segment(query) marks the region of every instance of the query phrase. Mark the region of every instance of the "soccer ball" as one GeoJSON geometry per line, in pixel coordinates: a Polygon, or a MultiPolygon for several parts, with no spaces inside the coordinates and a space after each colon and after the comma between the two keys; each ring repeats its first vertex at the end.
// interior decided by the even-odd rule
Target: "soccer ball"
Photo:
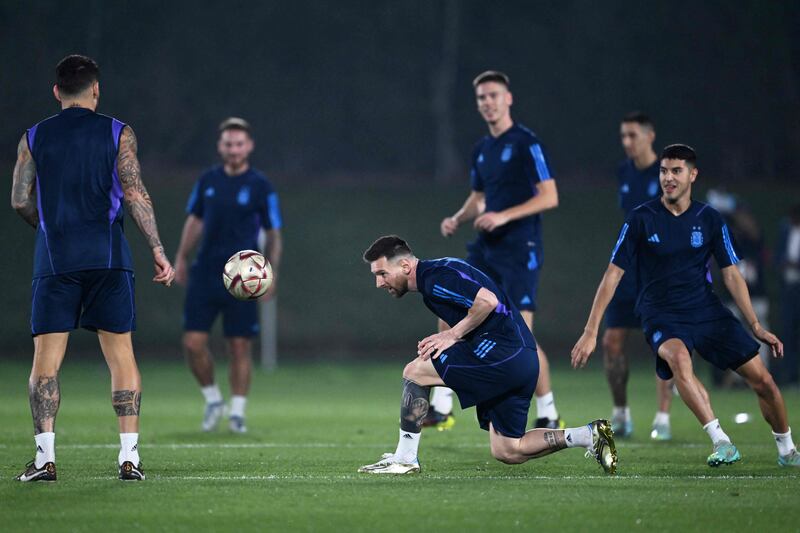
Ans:
{"type": "Polygon", "coordinates": [[[259,298],[266,293],[273,281],[273,274],[271,265],[262,254],[253,250],[242,250],[230,257],[225,265],[223,273],[223,283],[230,294],[239,300],[251,300],[259,298]]]}

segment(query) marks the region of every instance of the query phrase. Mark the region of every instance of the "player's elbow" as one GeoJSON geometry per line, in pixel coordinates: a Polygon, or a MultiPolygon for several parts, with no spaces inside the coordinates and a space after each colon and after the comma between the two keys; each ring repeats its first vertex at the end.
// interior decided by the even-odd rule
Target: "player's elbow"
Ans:
{"type": "Polygon", "coordinates": [[[494,310],[499,305],[499,301],[496,295],[492,292],[486,289],[481,289],[476,296],[473,306],[478,308],[480,310],[488,313],[494,310]]]}

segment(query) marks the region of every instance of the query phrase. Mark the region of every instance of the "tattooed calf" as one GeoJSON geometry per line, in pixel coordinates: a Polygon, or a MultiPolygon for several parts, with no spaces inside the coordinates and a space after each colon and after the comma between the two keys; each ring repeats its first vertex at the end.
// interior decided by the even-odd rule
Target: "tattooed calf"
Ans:
{"type": "Polygon", "coordinates": [[[125,390],[112,391],[112,404],[118,417],[127,416],[138,416],[140,411],[141,395],[141,391],[125,390]]]}
{"type": "Polygon", "coordinates": [[[57,376],[42,376],[29,380],[29,399],[33,420],[35,434],[54,431],[55,418],[59,408],[60,402],[60,388],[57,376]]]}

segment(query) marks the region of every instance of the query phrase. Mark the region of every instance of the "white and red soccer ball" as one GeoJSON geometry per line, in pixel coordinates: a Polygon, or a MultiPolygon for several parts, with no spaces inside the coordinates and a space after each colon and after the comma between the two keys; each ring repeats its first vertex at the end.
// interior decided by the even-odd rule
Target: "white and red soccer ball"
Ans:
{"type": "Polygon", "coordinates": [[[225,265],[223,273],[223,283],[230,294],[239,300],[251,300],[256,299],[264,295],[272,284],[273,274],[271,265],[262,254],[253,250],[242,250],[230,257],[225,265]]]}

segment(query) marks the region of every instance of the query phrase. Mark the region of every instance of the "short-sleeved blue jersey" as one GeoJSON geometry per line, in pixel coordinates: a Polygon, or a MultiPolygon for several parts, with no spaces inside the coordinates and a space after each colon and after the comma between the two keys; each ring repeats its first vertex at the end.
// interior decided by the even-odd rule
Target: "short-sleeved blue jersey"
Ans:
{"type": "Polygon", "coordinates": [[[739,262],[728,229],[719,212],[702,202],[693,201],[685,212],[676,217],[657,198],[643,204],[633,210],[624,223],[611,256],[611,262],[626,271],[635,270],[638,278],[638,293],[636,309],[646,327],[654,320],[676,322],[703,322],[731,315],[712,290],[709,262],[713,255],[721,269],[739,262]]]}
{"type": "Polygon", "coordinates": [[[252,168],[237,176],[228,176],[221,165],[204,172],[198,180],[191,194],[187,207],[187,213],[202,219],[204,224],[202,241],[197,256],[197,263],[205,268],[221,270],[226,260],[236,252],[245,249],[257,249],[259,229],[279,229],[283,226],[277,193],[264,175],[252,168]]]}
{"type": "Polygon", "coordinates": [[[123,193],[116,166],[120,135],[125,124],[111,117],[96,113],[88,108],[70,108],[31,127],[26,133],[28,146],[36,166],[36,193],[39,221],[36,237],[33,278],[85,270],[108,269],[133,270],[131,254],[123,230],[123,193]]]}
{"type": "Polygon", "coordinates": [[[466,316],[477,294],[482,287],[494,293],[499,302],[494,311],[476,328],[467,335],[465,341],[487,333],[508,339],[525,347],[536,348],[533,336],[516,308],[501,289],[486,275],[460,259],[446,257],[439,259],[419,261],[416,272],[417,286],[425,304],[433,313],[452,327],[466,316]]]}
{"type": "MultiPolygon", "coordinates": [[[[490,135],[485,136],[476,145],[473,151],[471,163],[471,189],[485,193],[486,211],[497,212],[524,203],[538,193],[537,184],[553,178],[544,148],[534,133],[520,124],[514,124],[511,128],[496,138],[490,135]]],[[[510,222],[490,233],[481,233],[480,237],[488,242],[492,243],[507,239],[541,242],[540,213],[510,222]]]]}
{"type": "Polygon", "coordinates": [[[628,159],[619,165],[617,172],[617,176],[619,187],[619,204],[626,216],[636,207],[650,200],[661,196],[661,190],[659,178],[660,166],[660,160],[656,160],[653,164],[641,170],[637,169],[632,159],[628,159]]]}

